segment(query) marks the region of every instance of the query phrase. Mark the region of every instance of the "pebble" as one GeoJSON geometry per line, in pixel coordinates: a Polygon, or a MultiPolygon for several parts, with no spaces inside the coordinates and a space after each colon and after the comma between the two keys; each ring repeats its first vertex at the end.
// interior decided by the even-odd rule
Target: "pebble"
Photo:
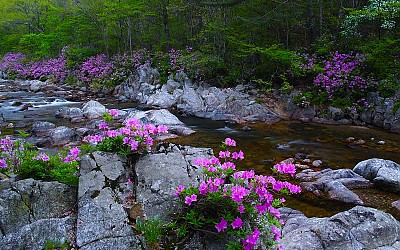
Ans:
{"type": "Polygon", "coordinates": [[[347,140],[345,141],[350,142],[352,142],[356,139],[353,137],[349,137],[345,139],[347,140]]]}
{"type": "Polygon", "coordinates": [[[361,139],[360,140],[354,141],[353,144],[356,145],[361,145],[365,144],[365,141],[361,139]]]}
{"type": "Polygon", "coordinates": [[[305,159],[301,162],[308,164],[312,162],[311,161],[310,159],[305,159]]]}
{"type": "Polygon", "coordinates": [[[386,142],[382,140],[377,142],[379,145],[384,145],[385,143],[386,142]]]}
{"type": "Polygon", "coordinates": [[[320,167],[322,165],[322,161],[320,160],[316,160],[312,162],[312,166],[315,167],[320,167]]]}

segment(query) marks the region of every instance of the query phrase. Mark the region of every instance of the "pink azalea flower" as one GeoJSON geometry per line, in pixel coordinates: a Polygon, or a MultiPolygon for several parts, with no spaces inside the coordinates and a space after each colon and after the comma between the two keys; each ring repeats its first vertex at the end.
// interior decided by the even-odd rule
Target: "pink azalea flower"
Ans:
{"type": "Polygon", "coordinates": [[[241,228],[243,223],[241,219],[241,218],[238,217],[238,218],[234,220],[231,224],[231,225],[233,229],[240,228],[241,228]]]}
{"type": "Polygon", "coordinates": [[[279,163],[275,165],[274,166],[273,168],[277,171],[284,174],[289,174],[293,177],[296,171],[296,166],[293,164],[279,163]]]}
{"type": "Polygon", "coordinates": [[[244,154],[241,150],[238,152],[233,152],[232,154],[232,158],[236,160],[239,159],[243,160],[244,158],[244,154]]]}
{"type": "Polygon", "coordinates": [[[275,241],[279,241],[281,238],[281,233],[279,229],[280,228],[275,227],[277,226],[272,225],[271,228],[272,233],[274,234],[274,239],[275,241]]]}
{"type": "Polygon", "coordinates": [[[185,202],[189,207],[192,203],[193,202],[197,201],[197,195],[195,194],[190,195],[192,196],[186,196],[185,198],[185,202]]]}
{"type": "Polygon", "coordinates": [[[249,250],[254,248],[255,247],[260,234],[260,233],[258,229],[259,228],[255,228],[252,234],[247,237],[247,238],[242,240],[242,245],[243,243],[244,250],[249,250]]]}
{"type": "Polygon", "coordinates": [[[236,141],[230,138],[226,138],[225,140],[225,144],[228,146],[236,147],[236,141]]]}
{"type": "Polygon", "coordinates": [[[238,205],[238,210],[241,214],[244,213],[245,209],[246,208],[242,205],[240,205],[239,207],[238,205]]]}
{"type": "Polygon", "coordinates": [[[227,227],[227,220],[226,222],[225,218],[222,217],[220,222],[215,226],[218,232],[220,232],[226,229],[227,227]]]}
{"type": "Polygon", "coordinates": [[[174,194],[175,196],[179,196],[179,194],[186,188],[184,186],[180,185],[175,189],[174,194]]]}
{"type": "Polygon", "coordinates": [[[111,109],[110,111],[109,109],[109,114],[113,116],[114,117],[118,117],[118,110],[116,109],[111,109]]]}

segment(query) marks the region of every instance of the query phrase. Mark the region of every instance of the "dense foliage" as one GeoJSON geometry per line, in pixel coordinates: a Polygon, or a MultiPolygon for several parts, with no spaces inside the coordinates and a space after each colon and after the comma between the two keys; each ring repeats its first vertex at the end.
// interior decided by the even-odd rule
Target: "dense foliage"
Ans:
{"type": "MultiPolygon", "coordinates": [[[[68,45],[68,65],[84,63],[90,56],[94,56],[91,63],[100,62],[105,58],[97,55],[104,54],[108,59],[116,55],[137,59],[136,51],[144,48],[156,55],[158,51],[166,53],[180,51],[193,48],[193,54],[185,61],[193,64],[194,68],[203,69],[203,74],[209,81],[224,85],[233,85],[239,82],[253,80],[269,84],[296,83],[297,79],[287,73],[287,69],[296,68],[296,55],[293,51],[304,50],[316,52],[320,57],[337,50],[341,53],[348,53],[352,50],[366,55],[369,66],[366,70],[380,79],[392,78],[398,68],[398,54],[392,51],[399,51],[399,4],[397,0],[321,1],[271,1],[215,0],[211,1],[143,0],[134,1],[126,0],[55,0],[0,0],[0,55],[12,51],[26,54],[35,61],[42,59],[57,58],[64,47],[68,45]],[[384,67],[382,55],[389,64],[389,68],[384,67]]],[[[108,72],[109,68],[104,68],[97,72],[93,72],[93,68],[86,68],[81,76],[81,80],[90,80],[94,73],[102,75],[108,72]]],[[[52,74],[39,71],[31,74],[52,74]]],[[[114,74],[117,78],[125,71],[114,74]]]]}

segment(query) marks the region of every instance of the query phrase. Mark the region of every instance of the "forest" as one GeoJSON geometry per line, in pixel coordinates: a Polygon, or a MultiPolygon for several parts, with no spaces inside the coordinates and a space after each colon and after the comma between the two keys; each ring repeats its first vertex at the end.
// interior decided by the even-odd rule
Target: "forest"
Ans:
{"type": "MultiPolygon", "coordinates": [[[[144,61],[150,58],[164,76],[177,70],[184,70],[193,80],[203,80],[218,86],[234,86],[241,83],[256,82],[268,89],[288,90],[295,86],[309,88],[312,82],[319,88],[322,84],[325,89],[334,88],[330,74],[342,79],[352,77],[347,86],[353,90],[355,86],[361,86],[355,91],[377,89],[388,95],[393,94],[398,87],[400,47],[399,21],[400,17],[400,1],[394,0],[317,0],[255,0],[251,1],[237,0],[83,0],[0,0],[0,55],[10,52],[25,54],[24,60],[38,61],[56,57],[62,53],[67,58],[66,67],[74,68],[92,56],[101,55],[97,60],[119,64],[128,57],[144,61]],[[350,65],[350,69],[330,67],[335,64],[350,65]]],[[[327,90],[324,99],[332,100],[332,90],[327,90]]],[[[345,91],[341,96],[346,99],[350,91],[345,91]]],[[[311,101],[317,103],[322,101],[311,97],[311,101]]],[[[305,93],[302,98],[310,99],[309,94],[305,93]]],[[[117,85],[123,79],[119,79],[111,85],[117,85]]],[[[338,85],[344,85],[340,79],[338,85]]]]}

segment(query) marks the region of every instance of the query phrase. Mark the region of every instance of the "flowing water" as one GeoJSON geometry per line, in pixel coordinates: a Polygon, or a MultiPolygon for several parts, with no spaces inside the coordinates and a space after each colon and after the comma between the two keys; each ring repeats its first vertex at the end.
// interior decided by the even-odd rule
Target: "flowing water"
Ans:
{"type": "MultiPolygon", "coordinates": [[[[172,142],[199,147],[212,147],[216,153],[220,144],[227,136],[237,141],[237,146],[245,152],[245,160],[239,163],[238,167],[245,169],[254,169],[259,174],[271,174],[271,167],[277,162],[294,156],[298,153],[306,154],[312,160],[322,160],[323,164],[317,170],[324,168],[352,168],[360,161],[376,157],[377,158],[388,159],[400,163],[400,134],[389,133],[381,130],[354,126],[332,126],[286,121],[269,125],[262,123],[247,124],[252,130],[244,132],[241,125],[227,125],[226,123],[191,117],[178,116],[183,122],[197,132],[193,135],[170,140],[172,142]],[[357,140],[361,139],[366,142],[362,145],[353,145],[345,140],[349,137],[353,137],[357,140]],[[383,145],[377,142],[384,141],[383,145]]],[[[54,122],[58,125],[68,124],[64,120],[54,118],[54,113],[62,106],[81,106],[81,103],[71,102],[55,97],[21,91],[17,92],[7,91],[7,85],[0,82],[0,96],[7,96],[6,100],[2,101],[0,109],[6,121],[16,124],[23,122],[31,122],[39,120],[54,122]],[[26,110],[21,110],[24,105],[30,105],[26,110]]],[[[353,206],[319,199],[303,196],[289,198],[287,203],[290,207],[301,210],[308,216],[328,216],[350,208],[353,206]]],[[[354,191],[365,201],[367,206],[372,206],[391,213],[400,218],[398,214],[391,208],[390,203],[400,198],[400,196],[375,189],[360,189],[354,191]]],[[[110,108],[133,108],[135,104],[119,104],[111,102],[106,105],[110,108]]],[[[7,133],[13,133],[9,129],[7,133]]]]}

